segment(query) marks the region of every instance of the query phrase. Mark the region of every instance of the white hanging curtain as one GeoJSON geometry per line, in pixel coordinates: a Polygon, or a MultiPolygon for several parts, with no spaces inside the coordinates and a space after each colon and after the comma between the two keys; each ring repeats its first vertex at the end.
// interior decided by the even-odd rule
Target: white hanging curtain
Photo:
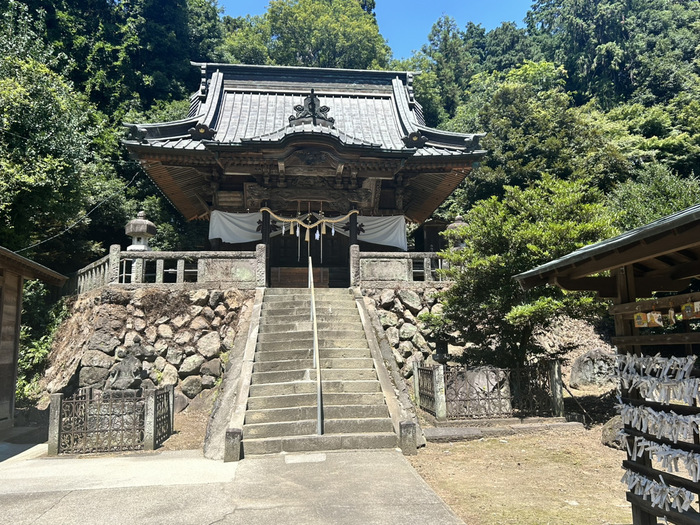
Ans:
{"type": "MultiPolygon", "coordinates": [[[[404,216],[373,217],[361,215],[357,217],[358,236],[358,240],[386,246],[392,246],[407,251],[406,225],[404,216]]],[[[343,227],[335,229],[340,233],[349,237],[349,220],[343,227]]]]}
{"type": "Polygon", "coordinates": [[[262,240],[262,213],[258,212],[254,213],[229,213],[218,211],[213,211],[210,218],[209,235],[209,239],[221,239],[223,242],[235,244],[262,240]]]}
{"type": "MultiPolygon", "coordinates": [[[[215,239],[220,238],[223,242],[235,244],[262,240],[262,213],[229,213],[217,211],[213,211],[210,218],[209,239],[215,239]]],[[[357,216],[358,240],[386,246],[392,246],[407,251],[406,227],[404,216],[374,217],[365,216],[357,216]]],[[[282,235],[282,225],[272,218],[271,225],[271,236],[282,235]]],[[[349,237],[349,221],[341,225],[339,223],[335,228],[335,232],[349,237]]],[[[320,218],[317,214],[311,213],[313,223],[320,218]]],[[[304,222],[309,214],[304,214],[297,218],[304,222]]],[[[285,225],[286,234],[289,230],[289,225],[285,225]]]]}

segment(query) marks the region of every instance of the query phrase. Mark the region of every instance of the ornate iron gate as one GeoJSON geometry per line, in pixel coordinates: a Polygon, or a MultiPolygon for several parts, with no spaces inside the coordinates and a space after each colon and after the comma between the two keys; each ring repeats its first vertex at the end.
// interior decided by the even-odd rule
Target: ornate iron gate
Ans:
{"type": "Polygon", "coordinates": [[[140,391],[94,391],[90,388],[81,389],[74,397],[62,401],[58,453],[80,454],[98,452],[108,452],[144,449],[144,397],[140,391]]]}
{"type": "Polygon", "coordinates": [[[513,413],[511,399],[510,370],[487,366],[471,369],[460,366],[450,366],[445,368],[445,390],[447,419],[483,418],[494,418],[511,417],[513,413]]]}

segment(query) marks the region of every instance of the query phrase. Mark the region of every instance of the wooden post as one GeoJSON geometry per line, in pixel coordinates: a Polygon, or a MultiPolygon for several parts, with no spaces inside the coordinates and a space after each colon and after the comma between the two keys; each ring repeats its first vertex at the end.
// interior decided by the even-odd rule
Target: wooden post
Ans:
{"type": "Polygon", "coordinates": [[[358,233],[357,216],[356,212],[350,215],[349,222],[349,244],[354,245],[358,243],[358,233]]]}
{"type": "Polygon", "coordinates": [[[553,417],[564,417],[565,414],[564,409],[563,392],[562,381],[561,364],[558,359],[551,362],[550,375],[550,382],[552,394],[552,399],[553,417]]]}
{"type": "MultiPolygon", "coordinates": [[[[636,301],[636,293],[634,277],[634,270],[632,265],[628,265],[617,270],[616,280],[617,286],[617,296],[615,302],[616,304],[625,303],[630,303],[636,301]]],[[[633,525],[657,525],[658,522],[656,516],[648,513],[634,504],[631,504],[632,509],[633,525]]],[[[623,319],[623,315],[615,315],[615,331],[617,336],[638,335],[639,329],[633,326],[633,322],[623,319]]],[[[645,466],[652,467],[652,461],[647,451],[641,455],[637,457],[637,462],[645,466]]],[[[640,398],[638,392],[634,391],[632,392],[622,392],[623,396],[627,395],[632,398],[640,398]]],[[[641,347],[637,346],[631,348],[632,352],[636,354],[641,354],[641,347]]],[[[630,350],[630,348],[625,349],[619,348],[617,352],[624,353],[630,350]]]]}
{"type": "Polygon", "coordinates": [[[54,456],[58,455],[61,429],[61,417],[63,394],[59,393],[50,395],[50,405],[48,445],[48,456],[54,456]]]}
{"type": "Polygon", "coordinates": [[[271,217],[269,212],[264,210],[262,213],[262,243],[269,246],[270,242],[271,226],[271,217]]]}

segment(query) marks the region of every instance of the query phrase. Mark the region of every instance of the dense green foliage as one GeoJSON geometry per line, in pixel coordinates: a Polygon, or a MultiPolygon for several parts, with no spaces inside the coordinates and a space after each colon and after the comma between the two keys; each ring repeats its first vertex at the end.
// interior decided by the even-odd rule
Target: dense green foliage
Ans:
{"type": "Polygon", "coordinates": [[[472,363],[495,363],[505,366],[522,365],[527,357],[539,352],[531,336],[537,329],[545,327],[559,314],[586,315],[594,310],[593,300],[586,295],[565,293],[556,288],[542,287],[523,292],[512,276],[554,259],[615,232],[610,215],[604,205],[602,194],[586,180],[566,180],[547,175],[526,189],[506,185],[502,199],[494,196],[477,203],[465,216],[465,225],[453,233],[452,243],[462,246],[445,252],[449,267],[447,274],[457,282],[443,294],[444,316],[448,323],[447,330],[456,329],[461,332],[461,339],[475,345],[475,351],[468,356],[472,363]]]}
{"type": "Polygon", "coordinates": [[[223,48],[226,59],[233,62],[315,67],[334,67],[358,69],[373,69],[386,67],[390,56],[390,51],[377,26],[375,18],[371,14],[374,2],[359,2],[355,0],[333,0],[322,2],[315,0],[271,0],[267,13],[257,17],[239,18],[230,22],[231,30],[227,36],[223,48]]]}
{"type": "MultiPolygon", "coordinates": [[[[464,292],[464,304],[447,297],[446,321],[460,326],[462,334],[488,354],[495,349],[517,362],[534,349],[528,336],[552,314],[588,303],[550,288],[522,294],[514,286],[511,275],[614,232],[636,226],[696,202],[700,192],[697,176],[700,155],[700,3],[696,0],[534,0],[523,26],[508,21],[489,31],[470,22],[461,28],[449,15],[439,18],[413,57],[394,63],[374,15],[375,0],[271,0],[267,12],[258,17],[224,18],[216,0],[0,0],[0,244],[66,273],[105,253],[111,243],[124,242],[123,224],[142,208],[161,228],[153,246],[170,249],[204,248],[206,224],[187,223],[174,211],[120,147],[121,123],[172,120],[187,115],[187,95],[197,88],[198,72],[189,61],[213,61],[306,66],[420,70],[414,90],[428,125],[464,132],[484,132],[481,143],[489,153],[437,214],[446,219],[464,214],[471,242],[453,254],[472,272],[460,274],[457,290],[464,292]]],[[[25,334],[25,341],[42,340],[49,324],[25,334]]]]}

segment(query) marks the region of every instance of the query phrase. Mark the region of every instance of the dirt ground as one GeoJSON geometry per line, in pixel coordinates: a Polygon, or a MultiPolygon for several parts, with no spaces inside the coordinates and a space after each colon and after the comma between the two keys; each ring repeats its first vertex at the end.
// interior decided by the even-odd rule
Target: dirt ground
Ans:
{"type": "Polygon", "coordinates": [[[625,488],[620,482],[624,453],[604,446],[600,442],[600,425],[589,430],[548,431],[474,441],[442,444],[430,443],[415,456],[409,459],[421,476],[468,525],[542,525],[631,524],[631,509],[625,498],[625,488]]]}

